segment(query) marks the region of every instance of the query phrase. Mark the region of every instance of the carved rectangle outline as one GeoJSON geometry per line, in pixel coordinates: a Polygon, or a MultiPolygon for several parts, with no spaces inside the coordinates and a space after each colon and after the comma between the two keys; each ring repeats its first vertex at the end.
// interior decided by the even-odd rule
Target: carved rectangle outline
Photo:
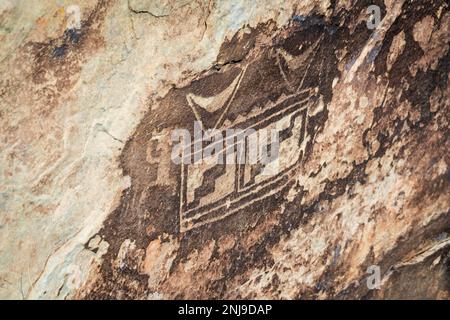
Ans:
{"type": "MultiPolygon", "coordinates": [[[[224,197],[212,203],[186,210],[187,204],[187,178],[188,164],[182,164],[180,175],[181,179],[180,188],[180,201],[179,212],[180,232],[184,232],[225,218],[244,209],[250,205],[273,195],[279,192],[286,186],[289,181],[288,177],[290,172],[295,169],[301,160],[302,153],[295,163],[274,176],[272,180],[253,185],[240,192],[239,187],[239,182],[235,181],[234,190],[224,197]],[[222,208],[227,211],[221,213],[222,208]],[[237,203],[242,200],[241,206],[237,203]]],[[[243,123],[247,126],[243,129],[251,128],[258,130],[267,126],[287,116],[297,117],[302,116],[302,131],[299,143],[305,140],[307,124],[307,113],[308,101],[310,101],[310,90],[305,90],[287,97],[284,100],[265,110],[251,119],[243,121],[234,125],[229,129],[236,128],[242,129],[238,126],[243,123]]],[[[241,176],[244,165],[235,164],[236,170],[236,178],[241,176]]],[[[235,143],[228,147],[235,147],[235,143]]],[[[182,158],[186,156],[183,153],[182,158]]],[[[192,142],[191,146],[196,143],[192,142]]]]}

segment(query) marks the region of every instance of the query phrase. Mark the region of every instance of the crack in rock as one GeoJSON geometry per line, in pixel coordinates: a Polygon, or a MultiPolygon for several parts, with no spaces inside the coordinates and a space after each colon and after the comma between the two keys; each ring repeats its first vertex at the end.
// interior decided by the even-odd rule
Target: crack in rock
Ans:
{"type": "Polygon", "coordinates": [[[129,11],[133,13],[134,14],[146,14],[151,16],[155,18],[162,18],[170,16],[168,15],[170,14],[161,15],[155,14],[152,12],[148,10],[140,10],[133,8],[130,2],[130,0],[128,0],[128,7],[129,11]]]}

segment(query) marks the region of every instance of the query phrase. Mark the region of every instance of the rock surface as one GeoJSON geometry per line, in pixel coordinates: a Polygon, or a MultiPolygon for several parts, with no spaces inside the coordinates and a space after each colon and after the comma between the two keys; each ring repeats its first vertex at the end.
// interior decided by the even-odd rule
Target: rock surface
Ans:
{"type": "Polygon", "coordinates": [[[305,1],[119,0],[34,2],[5,0],[0,2],[0,133],[0,299],[75,299],[274,298],[279,299],[450,298],[450,141],[449,136],[450,94],[449,73],[450,11],[446,0],[305,1]],[[181,128],[193,133],[196,120],[206,129],[282,127],[279,160],[269,174],[258,165],[177,165],[171,159],[173,131],[181,128]],[[381,21],[375,29],[369,29],[367,7],[373,3],[381,9],[381,21]],[[372,269],[382,274],[375,290],[368,285],[372,269]],[[80,22],[73,21],[73,5],[80,10],[80,22]]]}

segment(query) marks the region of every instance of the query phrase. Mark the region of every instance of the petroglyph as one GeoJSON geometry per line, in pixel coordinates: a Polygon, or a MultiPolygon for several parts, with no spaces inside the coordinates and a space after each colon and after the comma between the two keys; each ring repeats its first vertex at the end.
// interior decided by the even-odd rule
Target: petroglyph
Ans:
{"type": "MultiPolygon", "coordinates": [[[[394,142],[384,141],[380,135],[386,116],[377,116],[376,107],[384,108],[393,101],[394,93],[404,90],[402,86],[391,87],[391,80],[383,78],[383,72],[390,72],[387,77],[395,77],[404,54],[409,48],[413,30],[394,32],[392,26],[404,8],[398,2],[388,10],[382,6],[382,19],[375,38],[362,19],[358,27],[341,25],[357,12],[363,16],[366,8],[362,5],[329,17],[313,14],[294,19],[288,27],[277,30],[269,23],[238,34],[223,46],[214,67],[200,74],[186,86],[172,89],[165,97],[154,103],[123,151],[122,164],[126,173],[131,176],[132,184],[101,234],[116,246],[122,241],[114,236],[123,225],[123,218],[137,220],[129,230],[142,246],[166,241],[170,247],[170,274],[155,282],[147,269],[150,281],[139,286],[136,292],[164,292],[166,297],[265,297],[269,289],[271,297],[319,297],[323,294],[337,296],[354,294],[362,297],[362,287],[354,288],[348,283],[331,287],[327,269],[353,277],[367,277],[366,270],[373,264],[365,253],[366,264],[348,255],[341,244],[331,235],[325,243],[318,232],[313,244],[308,244],[308,231],[295,237],[303,246],[292,245],[297,251],[309,248],[301,265],[308,265],[307,255],[322,256],[328,261],[307,276],[300,276],[303,282],[294,284],[288,270],[298,268],[285,263],[283,256],[292,254],[278,252],[277,244],[309,220],[319,221],[321,212],[334,221],[324,222],[328,233],[334,234],[332,225],[346,219],[337,211],[344,210],[349,217],[344,201],[339,210],[330,207],[345,196],[353,200],[355,190],[360,188],[370,167],[379,161],[394,142]],[[264,164],[247,161],[251,142],[251,136],[241,140],[229,139],[204,161],[196,162],[194,157],[219,143],[214,139],[204,141],[197,133],[195,123],[205,132],[216,128],[219,137],[226,137],[227,130],[253,129],[255,133],[274,128],[279,136],[279,155],[275,161],[264,164]],[[171,131],[184,128],[191,138],[182,158],[189,157],[188,163],[175,164],[167,158],[174,141],[169,142],[171,131]],[[337,271],[344,255],[362,268],[357,271],[346,268],[337,271]],[[360,150],[356,141],[345,138],[356,134],[365,142],[360,150]],[[227,153],[228,162],[218,164],[215,160],[227,153]],[[261,274],[271,274],[273,279],[261,280],[261,274]],[[166,144],[156,147],[154,137],[166,144]],[[373,119],[365,110],[374,110],[373,119]],[[325,258],[331,249],[332,259],[325,258]],[[354,120],[351,112],[359,114],[354,120]]],[[[112,279],[128,289],[127,281],[137,277],[123,277],[104,263],[104,275],[91,292],[90,297],[114,295],[112,279]]],[[[349,238],[340,231],[335,236],[349,239],[362,227],[355,216],[351,222],[342,222],[349,238]]],[[[405,210],[405,194],[395,202],[395,210],[405,210]]],[[[306,274],[301,267],[296,274],[306,274]]],[[[382,262],[380,272],[385,272],[382,262]]]]}
{"type": "Polygon", "coordinates": [[[450,224],[449,173],[449,70],[450,16],[448,2],[419,0],[278,1],[78,0],[75,7],[40,0],[33,6],[8,0],[0,9],[0,125],[0,180],[0,298],[189,299],[217,299],[432,298],[449,299],[450,224]]]}
{"type": "MultiPolygon", "coordinates": [[[[304,63],[298,64],[296,69],[291,69],[283,56],[278,53],[282,48],[281,39],[277,47],[264,49],[256,55],[218,72],[211,72],[183,89],[171,91],[159,104],[168,104],[169,110],[178,117],[179,121],[170,123],[166,114],[151,116],[150,123],[146,124],[147,139],[147,161],[150,178],[146,186],[155,185],[151,180],[162,181],[178,180],[178,186],[172,189],[177,200],[171,202],[179,208],[178,212],[168,211],[168,215],[177,215],[178,227],[173,232],[183,232],[224,219],[264,200],[277,195],[291,185],[296,173],[300,166],[308,144],[313,144],[315,131],[307,131],[309,116],[309,109],[315,110],[323,97],[320,93],[319,86],[311,80],[321,78],[314,74],[310,66],[316,65],[316,72],[322,73],[323,60],[329,58],[315,55],[321,46],[325,46],[325,34],[321,36],[313,45],[313,51],[305,48],[302,59],[304,63]],[[215,141],[205,142],[198,136],[194,121],[200,124],[204,133],[214,129],[227,138],[228,143],[222,152],[232,159],[231,163],[195,163],[176,165],[172,164],[167,151],[173,146],[168,143],[171,130],[186,128],[194,137],[189,148],[189,156],[195,157],[205,149],[214,147],[215,141]],[[237,140],[238,132],[252,130],[262,139],[262,132],[275,129],[280,137],[279,146],[279,155],[276,160],[264,165],[259,162],[251,164],[245,161],[238,161],[239,157],[248,158],[252,147],[249,136],[237,140]],[[258,85],[269,89],[264,92],[265,97],[255,98],[253,88],[258,85]],[[196,144],[200,144],[202,150],[197,151],[196,144]],[[235,135],[226,134],[231,130],[235,131],[235,135]],[[268,73],[263,78],[260,73],[268,73]]],[[[164,199],[157,201],[170,201],[164,199]]]]}

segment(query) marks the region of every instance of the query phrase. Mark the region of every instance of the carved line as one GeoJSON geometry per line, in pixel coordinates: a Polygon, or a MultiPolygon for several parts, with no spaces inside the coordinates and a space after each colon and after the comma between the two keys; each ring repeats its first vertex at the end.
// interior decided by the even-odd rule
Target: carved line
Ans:
{"type": "Polygon", "coordinates": [[[247,66],[245,66],[241,74],[237,84],[227,105],[220,117],[216,123],[214,127],[214,129],[218,129],[216,128],[220,125],[223,118],[228,111],[235,96],[240,86],[240,84],[247,69],[247,66]]]}

